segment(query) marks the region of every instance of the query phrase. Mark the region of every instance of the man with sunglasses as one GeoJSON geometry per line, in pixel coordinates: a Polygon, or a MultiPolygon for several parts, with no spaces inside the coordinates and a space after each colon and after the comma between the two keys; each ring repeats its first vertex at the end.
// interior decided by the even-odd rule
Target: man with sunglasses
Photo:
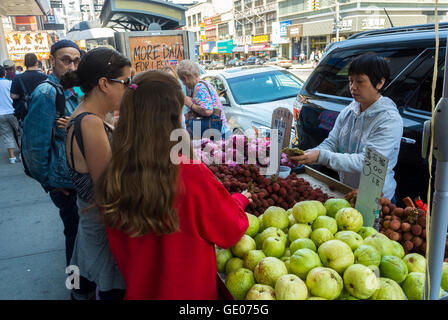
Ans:
{"type": "Polygon", "coordinates": [[[80,61],[81,50],[75,43],[69,40],[61,40],[52,45],[50,53],[50,60],[52,73],[45,82],[36,87],[32,94],[28,113],[25,119],[23,128],[22,149],[24,164],[33,178],[40,182],[45,191],[49,193],[51,199],[58,209],[64,226],[67,265],[69,265],[78,228],[78,208],[76,202],[76,196],[66,161],[65,142],[66,131],[65,126],[70,116],[79,104],[78,97],[72,89],[64,90],[60,84],[61,77],[69,71],[76,70],[80,61]],[[64,114],[58,114],[57,107],[62,110],[65,97],[65,107],[64,114]]]}

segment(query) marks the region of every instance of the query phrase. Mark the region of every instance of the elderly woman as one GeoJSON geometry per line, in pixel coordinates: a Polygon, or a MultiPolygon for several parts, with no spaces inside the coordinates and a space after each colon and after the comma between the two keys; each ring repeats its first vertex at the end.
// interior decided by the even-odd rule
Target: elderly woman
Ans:
{"type": "Polygon", "coordinates": [[[208,121],[202,121],[201,134],[207,129],[211,128],[220,130],[222,135],[225,135],[228,130],[227,122],[219,95],[211,84],[205,81],[200,79],[200,70],[198,64],[190,60],[182,60],[177,66],[176,70],[182,82],[193,94],[185,97],[185,105],[191,110],[185,115],[187,129],[192,136],[191,120],[199,116],[203,119],[208,119],[213,120],[208,122],[211,126],[211,127],[203,125],[208,121]]]}

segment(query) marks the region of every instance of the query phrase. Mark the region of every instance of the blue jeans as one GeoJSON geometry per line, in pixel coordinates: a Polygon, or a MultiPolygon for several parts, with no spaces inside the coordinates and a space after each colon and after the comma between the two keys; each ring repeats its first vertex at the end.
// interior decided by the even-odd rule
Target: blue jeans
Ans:
{"type": "Polygon", "coordinates": [[[69,190],[69,196],[64,195],[61,191],[56,191],[53,188],[49,193],[51,199],[56,206],[59,210],[59,213],[63,223],[64,227],[65,242],[66,252],[66,262],[67,266],[70,265],[70,261],[73,253],[75,241],[78,229],[79,218],[78,214],[77,197],[77,192],[73,190],[69,190]]]}

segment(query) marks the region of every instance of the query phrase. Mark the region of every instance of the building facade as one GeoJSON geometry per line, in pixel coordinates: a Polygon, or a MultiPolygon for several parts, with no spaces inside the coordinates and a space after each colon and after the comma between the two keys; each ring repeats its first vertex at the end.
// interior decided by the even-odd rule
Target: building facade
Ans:
{"type": "Polygon", "coordinates": [[[277,37],[275,35],[278,30],[278,0],[233,0],[234,23],[235,33],[234,43],[235,47],[233,51],[237,57],[246,57],[251,55],[264,56],[276,56],[278,48],[277,37]]]}
{"type": "MultiPolygon", "coordinates": [[[[434,1],[428,0],[394,0],[390,1],[358,0],[284,0],[279,2],[279,20],[284,32],[281,38],[284,43],[280,45],[280,50],[291,59],[297,59],[303,50],[308,59],[313,51],[323,51],[329,43],[343,40],[353,34],[365,31],[386,28],[431,23],[435,23],[434,12],[434,1]]],[[[448,21],[448,0],[439,0],[439,21],[448,21]]]]}

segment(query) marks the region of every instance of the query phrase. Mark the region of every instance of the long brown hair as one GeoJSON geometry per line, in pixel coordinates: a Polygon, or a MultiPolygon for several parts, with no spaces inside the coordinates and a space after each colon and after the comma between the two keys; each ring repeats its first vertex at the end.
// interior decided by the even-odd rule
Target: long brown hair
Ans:
{"type": "Polygon", "coordinates": [[[102,209],[104,221],[107,227],[120,230],[133,237],[141,236],[153,231],[157,235],[175,233],[179,227],[178,216],[174,206],[177,189],[178,165],[173,164],[170,158],[170,150],[177,142],[170,141],[170,135],[173,130],[181,128],[181,114],[184,102],[184,96],[179,83],[174,77],[162,71],[152,70],[138,74],[133,81],[134,87],[126,89],[120,108],[120,117],[113,134],[112,151],[112,159],[96,185],[96,204],[102,209]]]}

